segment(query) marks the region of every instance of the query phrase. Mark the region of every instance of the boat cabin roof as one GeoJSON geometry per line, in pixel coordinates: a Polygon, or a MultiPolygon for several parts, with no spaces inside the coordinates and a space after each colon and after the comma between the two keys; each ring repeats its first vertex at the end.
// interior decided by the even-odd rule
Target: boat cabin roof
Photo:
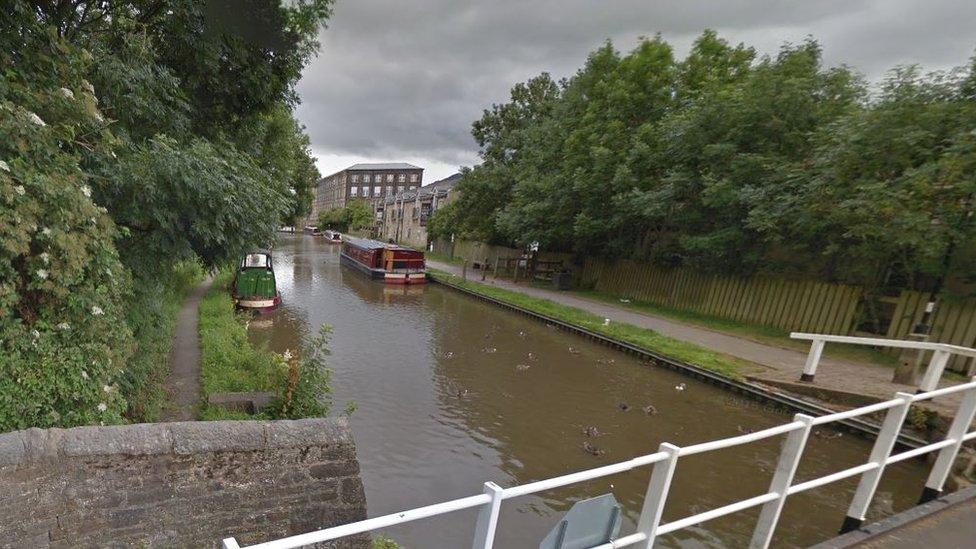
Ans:
{"type": "Polygon", "coordinates": [[[364,239],[346,236],[344,240],[346,242],[360,248],[373,250],[378,249],[403,250],[416,251],[411,248],[401,246],[369,239],[364,239]]]}
{"type": "Polygon", "coordinates": [[[256,267],[270,267],[271,261],[271,254],[269,250],[257,249],[248,253],[241,259],[241,268],[256,267]]]}

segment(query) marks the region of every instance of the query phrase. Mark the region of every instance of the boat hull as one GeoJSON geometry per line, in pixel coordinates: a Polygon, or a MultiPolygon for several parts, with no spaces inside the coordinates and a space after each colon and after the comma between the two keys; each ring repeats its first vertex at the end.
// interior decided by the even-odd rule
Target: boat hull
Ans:
{"type": "Polygon", "coordinates": [[[340,253],[340,262],[354,268],[358,271],[375,280],[381,280],[385,283],[390,284],[405,285],[409,284],[412,285],[423,284],[427,281],[425,272],[411,273],[391,273],[383,269],[375,268],[371,268],[358,261],[354,258],[344,253],[340,253]]]}
{"type": "Polygon", "coordinates": [[[274,311],[281,303],[281,296],[278,294],[272,298],[258,297],[234,297],[235,306],[240,309],[253,311],[261,313],[274,311]]]}

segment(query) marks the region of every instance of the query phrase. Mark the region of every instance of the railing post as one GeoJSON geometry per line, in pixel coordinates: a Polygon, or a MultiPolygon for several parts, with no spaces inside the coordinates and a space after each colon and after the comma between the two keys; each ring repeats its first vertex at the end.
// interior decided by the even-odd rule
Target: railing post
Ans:
{"type": "Polygon", "coordinates": [[[783,443],[779,458],[770,487],[769,492],[778,494],[778,498],[763,505],[750,545],[750,549],[764,549],[769,546],[795,474],[801,459],[812,428],[813,417],[805,414],[796,414],[793,420],[803,422],[804,426],[797,430],[789,433],[783,443]]]}
{"type": "Polygon", "coordinates": [[[803,382],[813,382],[825,343],[825,341],[821,339],[814,339],[811,344],[811,347],[802,373],[800,379],[803,382]]]}
{"type": "Polygon", "coordinates": [[[659,447],[659,451],[668,453],[668,458],[655,464],[645,496],[641,513],[638,521],[637,532],[645,534],[646,538],[634,546],[640,549],[652,549],[667,499],[668,493],[679,455],[680,448],[669,443],[662,443],[659,447]]]}
{"type": "Polygon", "coordinates": [[[484,493],[491,495],[491,501],[485,504],[479,514],[476,526],[474,538],[472,546],[473,549],[491,549],[493,545],[502,499],[502,488],[492,482],[486,482],[484,485],[484,493]]]}
{"type": "Polygon", "coordinates": [[[950,357],[950,353],[942,349],[938,349],[934,351],[917,392],[920,393],[935,390],[950,357]]]}
{"type": "Polygon", "coordinates": [[[912,395],[904,392],[898,392],[895,398],[901,401],[898,405],[888,409],[875,443],[871,452],[868,463],[875,463],[877,467],[862,474],[845,519],[840,530],[842,534],[858,529],[863,523],[864,519],[881,479],[886,463],[896,443],[903,424],[908,413],[912,402],[912,395]]]}
{"type": "MultiPolygon", "coordinates": [[[[952,468],[963,442],[963,438],[966,434],[976,414],[976,388],[969,388],[964,394],[955,416],[947,431],[946,438],[954,440],[954,444],[941,449],[931,470],[921,497],[919,503],[925,503],[940,496],[945,482],[952,468]]],[[[971,381],[976,381],[974,376],[971,381]]]]}
{"type": "Polygon", "coordinates": [[[231,537],[232,538],[226,538],[222,540],[222,549],[240,549],[239,545],[235,538],[231,537]]]}

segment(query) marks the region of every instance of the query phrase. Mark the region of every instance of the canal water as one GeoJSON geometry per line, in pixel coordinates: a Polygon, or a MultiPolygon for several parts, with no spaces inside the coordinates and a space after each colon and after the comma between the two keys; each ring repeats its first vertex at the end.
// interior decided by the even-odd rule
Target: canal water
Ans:
{"type": "MultiPolygon", "coordinates": [[[[479,301],[436,284],[409,288],[385,286],[339,264],[339,249],[312,237],[282,235],[275,249],[275,273],[283,295],[283,307],[250,323],[250,338],[277,351],[293,348],[323,323],[333,326],[330,364],[336,413],[352,400],[357,406],[350,422],[356,440],[370,517],[480,493],[484,481],[512,486],[624,460],[656,451],[661,441],[684,445],[735,435],[788,422],[792,416],[693,379],[479,301]]],[[[766,492],[782,439],[777,439],[680,459],[663,520],[670,521],[766,492]]],[[[611,491],[623,506],[623,533],[632,533],[650,474],[650,467],[503,503],[496,548],[534,548],[575,501],[611,491]]],[[[832,536],[840,525],[857,481],[853,479],[795,495],[788,500],[773,547],[804,547],[832,536]]],[[[810,440],[796,482],[800,482],[865,462],[871,445],[856,436],[823,430],[810,440]]],[[[389,529],[385,533],[407,548],[441,548],[470,546],[477,512],[465,511],[389,529]]],[[[743,547],[748,543],[759,509],[715,520],[662,538],[661,547],[743,547]]],[[[912,506],[924,483],[924,468],[911,460],[888,468],[872,508],[873,518],[912,506]]]]}

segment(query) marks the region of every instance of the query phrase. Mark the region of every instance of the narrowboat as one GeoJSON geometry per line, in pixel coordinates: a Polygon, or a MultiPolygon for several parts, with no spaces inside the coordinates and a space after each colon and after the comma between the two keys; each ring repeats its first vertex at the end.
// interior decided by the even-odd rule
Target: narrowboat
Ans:
{"type": "Polygon", "coordinates": [[[342,244],[342,236],[338,231],[326,230],[324,233],[326,243],[331,244],[342,244]]]}
{"type": "Polygon", "coordinates": [[[304,233],[309,234],[314,236],[318,236],[322,235],[322,231],[316,226],[305,226],[303,230],[304,233]]]}
{"type": "Polygon", "coordinates": [[[239,308],[261,312],[271,311],[281,304],[281,295],[277,288],[270,251],[264,250],[255,250],[245,255],[242,259],[232,284],[232,292],[235,305],[239,308]]]}
{"type": "Polygon", "coordinates": [[[380,279],[389,284],[423,284],[426,280],[424,256],[423,252],[393,244],[389,244],[373,240],[353,238],[347,236],[343,241],[340,256],[341,262],[355,268],[373,279],[380,279]]]}

